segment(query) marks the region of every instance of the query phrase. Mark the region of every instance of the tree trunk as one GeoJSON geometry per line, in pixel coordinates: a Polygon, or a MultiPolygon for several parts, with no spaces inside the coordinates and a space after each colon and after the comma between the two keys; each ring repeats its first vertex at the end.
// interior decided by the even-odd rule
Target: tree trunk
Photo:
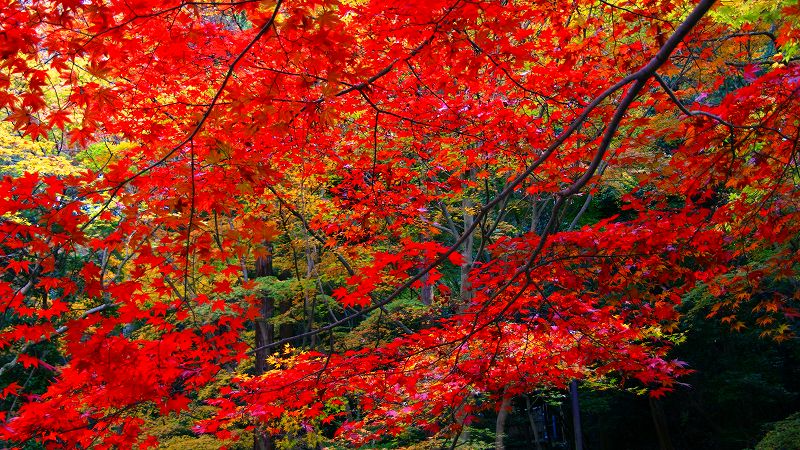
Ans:
{"type": "Polygon", "coordinates": [[[575,444],[575,450],[583,450],[583,441],[579,402],[577,381],[573,379],[570,385],[570,391],[573,427],[575,444]]]}
{"type": "Polygon", "coordinates": [[[533,433],[535,444],[537,450],[543,450],[541,443],[541,438],[533,413],[532,403],[529,396],[525,395],[526,404],[527,410],[527,414],[533,433]]]}
{"type": "MultiPolygon", "coordinates": [[[[460,281],[460,296],[462,304],[462,308],[466,308],[471,302],[473,293],[468,278],[473,264],[474,238],[471,232],[462,245],[462,255],[463,261],[461,266],[460,281]]],[[[463,224],[465,232],[474,224],[474,215],[473,213],[474,203],[469,197],[465,197],[462,201],[463,217],[463,224]]],[[[465,174],[466,179],[474,179],[474,173],[471,171],[465,174]]]]}
{"type": "MultiPolygon", "coordinates": [[[[274,313],[274,299],[268,295],[264,295],[261,299],[260,310],[260,317],[256,318],[255,323],[255,344],[257,349],[255,353],[255,376],[263,374],[268,369],[267,359],[272,349],[264,347],[274,343],[274,326],[269,322],[274,313]]],[[[273,276],[272,256],[271,254],[272,246],[268,245],[269,254],[265,256],[256,259],[255,277],[260,277],[273,276]]],[[[274,445],[272,438],[268,433],[263,433],[256,427],[254,434],[253,450],[274,450],[274,445]]]]}
{"type": "Polygon", "coordinates": [[[433,301],[433,286],[429,282],[430,277],[429,273],[425,273],[421,279],[423,285],[420,290],[420,300],[423,305],[430,306],[433,301]]]}
{"type": "Polygon", "coordinates": [[[504,396],[497,416],[496,427],[496,431],[495,450],[504,450],[505,448],[504,444],[505,430],[505,426],[508,415],[511,408],[511,404],[512,398],[510,397],[504,396]]]}
{"type": "Polygon", "coordinates": [[[658,437],[660,450],[673,450],[673,446],[671,441],[666,418],[660,403],[657,399],[650,397],[649,402],[650,409],[658,437]]]}

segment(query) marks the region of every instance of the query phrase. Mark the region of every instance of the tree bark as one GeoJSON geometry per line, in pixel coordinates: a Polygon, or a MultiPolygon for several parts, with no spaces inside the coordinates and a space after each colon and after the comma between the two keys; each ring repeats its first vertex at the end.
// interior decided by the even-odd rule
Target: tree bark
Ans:
{"type": "Polygon", "coordinates": [[[651,397],[649,400],[650,409],[659,442],[659,446],[660,450],[673,450],[673,446],[671,440],[665,415],[659,401],[651,397]]]}
{"type": "MultiPolygon", "coordinates": [[[[472,287],[469,282],[468,278],[473,264],[474,237],[471,233],[466,239],[462,245],[462,255],[463,261],[461,266],[460,281],[460,296],[462,303],[462,308],[466,308],[471,302],[473,296],[472,287]]],[[[463,217],[463,224],[464,230],[468,230],[474,223],[474,218],[473,209],[475,205],[471,198],[466,195],[462,201],[463,217]]],[[[465,178],[472,181],[475,177],[474,170],[465,173],[465,178]]]]}
{"type": "Polygon", "coordinates": [[[510,411],[512,398],[510,397],[504,396],[497,416],[496,425],[496,431],[495,450],[505,450],[504,442],[505,432],[505,426],[509,412],[510,411]]]}
{"type": "Polygon", "coordinates": [[[421,279],[423,285],[420,290],[420,300],[423,305],[430,306],[433,301],[433,286],[429,282],[430,276],[427,272],[421,279]]]}
{"type": "MultiPolygon", "coordinates": [[[[269,322],[274,313],[274,299],[266,293],[260,300],[260,317],[256,318],[255,323],[255,344],[256,348],[255,357],[255,376],[262,375],[268,369],[267,359],[272,349],[267,347],[275,341],[274,330],[274,326],[269,322]]],[[[260,277],[273,276],[274,272],[272,262],[272,246],[269,244],[267,248],[270,253],[265,256],[256,259],[255,276],[260,277]]],[[[256,427],[254,434],[253,450],[274,450],[274,443],[272,437],[267,433],[262,432],[256,427]]]]}
{"type": "Polygon", "coordinates": [[[533,413],[532,403],[529,396],[525,395],[526,404],[527,410],[527,414],[533,433],[535,444],[537,450],[543,450],[541,443],[541,438],[533,413]]]}
{"type": "Polygon", "coordinates": [[[576,450],[583,450],[583,440],[579,401],[577,381],[573,379],[570,385],[570,392],[574,437],[576,450]]]}

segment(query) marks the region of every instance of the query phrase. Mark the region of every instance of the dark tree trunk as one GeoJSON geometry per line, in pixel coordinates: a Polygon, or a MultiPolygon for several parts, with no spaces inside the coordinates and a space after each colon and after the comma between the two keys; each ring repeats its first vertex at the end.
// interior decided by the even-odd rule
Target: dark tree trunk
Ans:
{"type": "Polygon", "coordinates": [[[430,277],[427,272],[421,279],[423,285],[420,290],[420,300],[423,305],[430,306],[433,301],[433,286],[429,282],[430,277]]]}
{"type": "MultiPolygon", "coordinates": [[[[274,313],[274,299],[265,294],[261,299],[260,310],[261,314],[255,321],[255,344],[257,349],[255,353],[255,376],[263,374],[268,369],[267,358],[273,349],[265,347],[275,342],[274,326],[269,322],[274,313]]],[[[274,443],[272,437],[267,433],[261,432],[257,427],[254,434],[253,450],[274,450],[274,443]]],[[[267,256],[256,258],[255,276],[260,277],[273,276],[272,256],[270,252],[267,256]]],[[[271,252],[271,244],[267,248],[271,252]]]]}
{"type": "Polygon", "coordinates": [[[671,440],[668,428],[666,417],[659,401],[651,397],[649,400],[650,409],[658,437],[660,450],[673,450],[673,446],[671,440]]]}
{"type": "MultiPolygon", "coordinates": [[[[473,288],[469,282],[469,275],[474,263],[473,259],[474,243],[474,233],[470,233],[462,245],[462,261],[460,277],[460,295],[463,309],[468,308],[474,295],[473,288]]],[[[473,211],[475,204],[473,200],[466,195],[462,201],[463,225],[465,231],[469,229],[474,223],[475,216],[473,211]]],[[[476,176],[475,170],[471,170],[465,173],[465,180],[474,181],[476,176]]]]}
{"type": "Polygon", "coordinates": [[[527,414],[533,434],[535,445],[537,450],[543,450],[541,443],[541,438],[537,424],[533,414],[533,406],[529,396],[525,396],[527,410],[527,414]]]}
{"type": "Polygon", "coordinates": [[[575,445],[575,450],[583,450],[583,440],[579,401],[577,381],[573,380],[570,384],[570,392],[572,415],[573,426],[575,445]]]}

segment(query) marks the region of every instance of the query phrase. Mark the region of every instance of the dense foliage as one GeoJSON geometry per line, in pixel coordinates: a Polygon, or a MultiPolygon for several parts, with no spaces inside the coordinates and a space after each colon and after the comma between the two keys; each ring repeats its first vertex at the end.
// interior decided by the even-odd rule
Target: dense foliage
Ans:
{"type": "MultiPolygon", "coordinates": [[[[495,420],[495,446],[503,447],[508,410],[525,411],[533,434],[537,415],[576,379],[599,411],[615,399],[601,392],[643,393],[662,448],[669,448],[669,402],[687,393],[674,391],[688,380],[704,393],[713,367],[698,345],[724,338],[717,326],[748,336],[740,353],[779,347],[786,374],[796,373],[796,322],[800,297],[800,63],[800,8],[794,0],[739,2],[690,1],[246,0],[239,1],[109,0],[0,0],[0,103],[5,121],[0,129],[0,324],[1,439],[13,445],[41,445],[52,448],[180,448],[450,445],[475,438],[488,416],[495,420]]],[[[774,379],[741,384],[772,388],[782,408],[797,407],[797,386],[768,371],[774,379]]],[[[753,358],[740,359],[742,375],[762,364],[753,358]]],[[[732,436],[730,445],[752,445],[754,437],[732,436]]],[[[713,391],[720,413],[724,412],[724,392],[713,391]]],[[[759,422],[781,418],[756,412],[759,422]]]]}

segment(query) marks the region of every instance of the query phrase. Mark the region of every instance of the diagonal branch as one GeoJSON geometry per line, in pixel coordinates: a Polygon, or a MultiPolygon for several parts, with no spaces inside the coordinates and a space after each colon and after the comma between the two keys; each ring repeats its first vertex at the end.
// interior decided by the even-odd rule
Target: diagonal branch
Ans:
{"type": "Polygon", "coordinates": [[[792,140],[792,138],[775,128],[762,125],[737,125],[730,122],[715,114],[699,110],[689,110],[677,97],[673,90],[666,83],[661,76],[655,73],[654,77],[662,88],[667,94],[672,102],[676,105],[681,112],[690,117],[696,117],[700,116],[709,118],[729,128],[732,133],[734,129],[751,129],[749,130],[762,129],[772,131],[785,140],[792,140]]]}
{"type": "MultiPolygon", "coordinates": [[[[591,178],[601,163],[622,119],[633,101],[646,83],[667,60],[671,54],[712,6],[715,0],[701,0],[646,66],[620,80],[595,97],[571,123],[545,150],[539,157],[517,176],[496,196],[476,213],[474,223],[466,229],[451,247],[415,275],[408,279],[383,299],[359,311],[354,315],[329,324],[324,327],[274,342],[262,348],[272,348],[302,338],[328,331],[348,321],[383,307],[395,299],[403,292],[426,274],[446,261],[472,234],[487,214],[515,191],[517,187],[539,167],[571,136],[577,131],[595,108],[606,99],[624,87],[633,82],[614,114],[594,158],[583,175],[567,188],[559,192],[555,208],[560,207],[566,197],[578,192],[591,178]]],[[[553,227],[549,224],[533,256],[544,246],[548,231],[553,227]]],[[[528,266],[534,264],[529,260],[528,266]]]]}

